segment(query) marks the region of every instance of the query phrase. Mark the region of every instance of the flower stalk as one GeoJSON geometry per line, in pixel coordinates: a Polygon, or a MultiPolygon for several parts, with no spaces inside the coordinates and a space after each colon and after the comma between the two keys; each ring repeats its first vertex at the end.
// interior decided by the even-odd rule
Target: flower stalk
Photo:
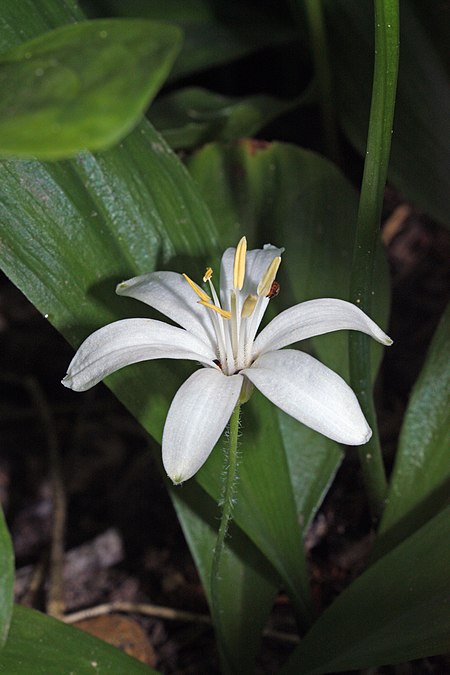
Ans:
{"type": "MultiPolygon", "coordinates": [[[[372,297],[377,290],[374,286],[374,270],[384,192],[390,153],[398,69],[399,45],[399,15],[398,0],[375,0],[375,52],[372,96],[366,152],[357,223],[350,287],[350,300],[365,312],[371,313],[372,297]]],[[[352,333],[349,337],[350,380],[365,416],[374,433],[366,445],[358,450],[366,489],[373,519],[377,521],[383,511],[387,488],[387,484],[377,428],[373,399],[370,367],[370,343],[364,335],[352,333]]]]}
{"type": "Polygon", "coordinates": [[[228,438],[228,452],[225,459],[226,465],[226,471],[222,507],[222,514],[212,560],[210,585],[211,608],[214,621],[214,625],[218,635],[218,643],[221,647],[223,660],[232,671],[231,660],[226,653],[226,642],[222,625],[222,615],[220,599],[220,572],[222,555],[225,547],[225,541],[232,518],[232,512],[236,497],[238,457],[238,439],[241,402],[237,403],[230,418],[228,438]]]}

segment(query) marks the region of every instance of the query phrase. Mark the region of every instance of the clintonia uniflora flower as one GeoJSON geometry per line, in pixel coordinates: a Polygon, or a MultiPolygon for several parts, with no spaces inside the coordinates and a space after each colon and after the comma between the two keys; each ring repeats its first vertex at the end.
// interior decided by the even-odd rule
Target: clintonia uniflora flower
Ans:
{"type": "Polygon", "coordinates": [[[339,299],[325,298],[303,302],[280,313],[257,335],[258,329],[271,297],[276,294],[279,287],[275,279],[283,250],[271,245],[247,252],[247,244],[244,236],[236,248],[228,248],[222,256],[219,296],[213,285],[211,268],[207,269],[203,279],[208,289],[208,293],[184,275],[168,271],[145,274],[119,284],[115,292],[145,302],[182,327],[174,326],[157,320],[140,318],[120,320],[97,330],[81,344],[70,365],[62,384],[77,391],[89,389],[111,373],[129,364],[160,358],[191,359],[204,366],[193,373],[178,390],[169,409],[163,433],[162,450],[164,467],[175,484],[192,477],[205,462],[222,433],[237,403],[247,400],[254,385],[273,403],[299,421],[330,438],[347,445],[359,445],[367,442],[372,434],[354,393],[341,377],[308,354],[284,347],[301,340],[341,329],[360,330],[387,346],[393,342],[368,316],[353,304],[339,299]]]}

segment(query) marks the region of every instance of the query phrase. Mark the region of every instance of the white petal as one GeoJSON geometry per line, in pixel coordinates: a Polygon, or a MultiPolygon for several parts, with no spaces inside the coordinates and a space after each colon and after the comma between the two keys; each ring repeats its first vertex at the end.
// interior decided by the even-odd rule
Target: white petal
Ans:
{"type": "Polygon", "coordinates": [[[165,422],[162,444],[162,453],[165,470],[174,483],[180,483],[194,475],[205,462],[221,435],[229,419],[238,400],[243,381],[242,375],[226,376],[220,371],[207,368],[195,372],[180,388],[174,397],[165,422]]]}
{"type": "Polygon", "coordinates": [[[209,310],[198,304],[198,297],[181,274],[169,271],[161,271],[142,275],[120,283],[115,290],[117,294],[134,298],[143,302],[157,310],[194,334],[208,342],[212,347],[215,343],[215,335],[209,310]]]}
{"type": "Polygon", "coordinates": [[[250,368],[241,371],[265,396],[284,411],[299,421],[328,437],[339,442],[349,445],[360,445],[368,441],[372,433],[364,417],[354,393],[341,377],[309,355],[295,350],[283,350],[263,354],[250,368]]]}
{"type": "MultiPolygon", "coordinates": [[[[263,275],[274,258],[281,255],[284,250],[266,243],[263,249],[256,249],[247,252],[246,259],[246,268],[244,284],[241,293],[243,300],[249,294],[256,294],[256,289],[263,275]]],[[[234,264],[235,248],[229,248],[223,254],[221,263],[220,282],[221,302],[224,309],[230,309],[230,291],[233,287],[233,270],[234,264]]]]}
{"type": "Polygon", "coordinates": [[[129,364],[160,358],[189,359],[217,368],[213,361],[216,357],[214,351],[196,336],[183,329],[150,319],[125,319],[108,325],[94,332],[81,345],[70,364],[66,376],[62,381],[64,385],[77,391],[83,391],[92,387],[108,375],[129,364]]]}
{"type": "Polygon", "coordinates": [[[351,303],[339,299],[323,298],[300,303],[284,311],[274,318],[261,332],[257,337],[254,344],[254,356],[269,351],[275,350],[304,339],[338,330],[357,330],[367,334],[376,340],[386,345],[392,344],[392,340],[361,310],[351,303]]]}

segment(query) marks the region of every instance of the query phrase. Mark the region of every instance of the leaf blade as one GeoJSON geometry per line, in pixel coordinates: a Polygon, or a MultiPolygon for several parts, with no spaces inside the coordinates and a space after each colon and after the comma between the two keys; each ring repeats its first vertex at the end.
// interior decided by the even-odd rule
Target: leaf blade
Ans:
{"type": "Polygon", "coordinates": [[[13,606],[14,578],[14,556],[12,543],[1,506],[0,507],[0,650],[7,638],[10,625],[13,606]]]}
{"type": "Polygon", "coordinates": [[[87,148],[94,150],[109,147],[131,130],[167,76],[180,46],[180,33],[176,27],[150,22],[106,19],[95,21],[86,21],[61,27],[14,47],[0,57],[0,83],[3,93],[0,103],[0,153],[6,156],[31,156],[43,159],[58,159],[73,155],[87,148]]]}
{"type": "Polygon", "coordinates": [[[450,331],[450,305],[443,316],[430,346],[425,363],[411,395],[401,431],[397,453],[389,490],[386,508],[382,519],[373,556],[381,556],[402,541],[448,504],[450,483],[450,467],[448,459],[448,432],[450,425],[450,344],[448,338],[450,331]]]}
{"type": "Polygon", "coordinates": [[[397,663],[446,652],[448,648],[448,635],[450,628],[448,605],[450,590],[448,568],[450,561],[450,549],[441,545],[450,538],[450,507],[437,515],[413,535],[373,565],[345,590],[317,621],[281,671],[283,675],[316,675],[397,663]],[[429,574],[429,558],[432,551],[440,553],[433,557],[433,573],[429,574]],[[361,621],[361,607],[364,607],[364,621],[361,621]]]}
{"type": "Polygon", "coordinates": [[[4,647],[0,652],[0,672],[10,675],[29,675],[32,671],[36,675],[59,675],[63,672],[75,672],[79,675],[91,675],[93,671],[112,674],[125,671],[131,675],[158,675],[156,671],[108,644],[81,631],[34,610],[16,605],[14,609],[9,637],[4,647]]]}

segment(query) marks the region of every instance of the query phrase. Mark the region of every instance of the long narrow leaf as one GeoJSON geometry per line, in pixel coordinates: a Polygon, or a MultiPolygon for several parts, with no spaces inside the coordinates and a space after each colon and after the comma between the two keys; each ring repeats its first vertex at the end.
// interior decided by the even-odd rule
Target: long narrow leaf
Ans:
{"type": "MultiPolygon", "coordinates": [[[[223,628],[224,642],[222,646],[236,672],[252,673],[255,666],[255,659],[260,646],[262,630],[279,583],[274,571],[261,554],[237,528],[232,528],[223,554],[220,572],[220,586],[221,624],[223,628]]],[[[220,514],[216,504],[194,481],[190,481],[182,490],[173,488],[171,494],[183,529],[193,555],[208,598],[210,602],[211,565],[220,514]]]]}
{"type": "Polygon", "coordinates": [[[11,540],[1,507],[0,508],[0,650],[3,645],[7,637],[10,624],[13,605],[14,575],[14,560],[13,549],[11,540]]]}
{"type": "Polygon", "coordinates": [[[283,675],[319,675],[403,662],[448,651],[448,637],[450,629],[450,614],[448,610],[450,595],[450,549],[447,544],[450,538],[450,507],[437,515],[413,535],[372,566],[343,592],[318,620],[291,657],[286,667],[281,671],[283,675]]]}
{"type": "Polygon", "coordinates": [[[421,373],[412,393],[401,432],[397,454],[389,490],[386,508],[380,525],[379,536],[375,549],[375,556],[385,553],[415,531],[447,504],[450,496],[450,465],[448,451],[448,437],[450,426],[450,305],[443,317],[434,337],[421,373]]]}

